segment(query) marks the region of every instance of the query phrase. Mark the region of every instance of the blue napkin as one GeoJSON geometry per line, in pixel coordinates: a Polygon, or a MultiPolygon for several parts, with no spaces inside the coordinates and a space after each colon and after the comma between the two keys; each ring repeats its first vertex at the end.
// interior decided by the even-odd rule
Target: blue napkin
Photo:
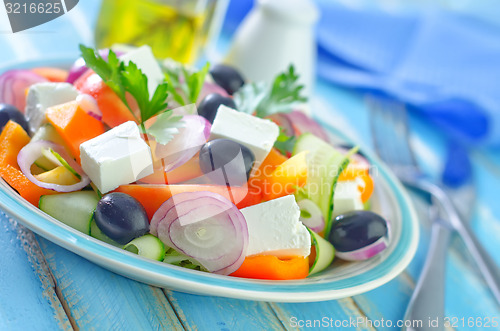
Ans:
{"type": "Polygon", "coordinates": [[[438,10],[427,12],[396,14],[373,9],[351,9],[327,0],[317,0],[323,14],[317,30],[318,42],[318,75],[327,80],[346,86],[385,94],[405,102],[452,137],[468,143],[500,145],[500,28],[460,14],[438,10]]]}

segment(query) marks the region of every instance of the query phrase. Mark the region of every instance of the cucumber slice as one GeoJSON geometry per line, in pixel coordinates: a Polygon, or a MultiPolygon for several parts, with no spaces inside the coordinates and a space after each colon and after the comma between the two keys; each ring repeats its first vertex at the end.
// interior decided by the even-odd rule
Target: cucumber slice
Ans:
{"type": "Polygon", "coordinates": [[[66,148],[66,144],[62,138],[57,132],[55,128],[50,124],[46,123],[38,129],[32,138],[31,142],[34,142],[40,140],[45,140],[50,141],[63,146],[66,148]]]}
{"type": "Polygon", "coordinates": [[[44,156],[40,156],[34,163],[34,164],[45,171],[49,171],[57,167],[58,165],[56,164],[51,160],[44,156]]]}
{"type": "Polygon", "coordinates": [[[363,204],[364,210],[369,211],[371,210],[371,201],[370,199],[368,200],[363,204]]]}
{"type": "Polygon", "coordinates": [[[123,249],[124,245],[118,243],[104,234],[101,230],[97,225],[94,218],[93,217],[91,221],[89,235],[99,240],[109,244],[123,249]]]}
{"type": "Polygon", "coordinates": [[[310,268],[309,275],[317,273],[327,268],[332,262],[334,258],[335,254],[335,250],[333,245],[318,234],[313,231],[308,229],[311,235],[312,243],[315,247],[316,257],[314,262],[310,268]]]}
{"type": "MultiPolygon", "coordinates": [[[[52,125],[47,123],[38,129],[31,140],[33,142],[41,140],[45,140],[50,141],[59,145],[63,146],[69,155],[69,149],[65,142],[52,125]]],[[[58,161],[56,157],[50,153],[42,151],[44,155],[35,161],[35,164],[46,171],[52,170],[54,168],[61,165],[64,165],[64,163],[58,161]]],[[[74,172],[74,170],[69,167],[68,170],[74,172]]],[[[74,174],[78,177],[80,175],[74,174]]]]}
{"type": "Polygon", "coordinates": [[[96,194],[92,191],[79,191],[77,192],[65,193],[53,195],[45,195],[40,197],[39,204],[40,209],[49,215],[69,226],[86,234],[89,234],[91,222],[93,218],[93,214],[99,200],[96,194]]]}
{"type": "Polygon", "coordinates": [[[304,151],[309,151],[308,166],[308,177],[306,185],[296,195],[297,201],[306,197],[316,203],[320,209],[325,219],[325,227],[324,236],[327,237],[332,225],[333,199],[334,190],[339,176],[342,171],[349,163],[349,156],[346,156],[329,144],[311,133],[305,133],[298,138],[292,156],[304,151]]]}
{"type": "Polygon", "coordinates": [[[81,179],[81,175],[72,168],[68,163],[59,153],[55,152],[52,148],[48,148],[47,150],[42,150],[42,154],[44,154],[48,159],[50,154],[54,159],[55,157],[56,162],[68,170],[75,176],[79,179],[81,179]]]}
{"type": "Polygon", "coordinates": [[[125,245],[124,249],[126,250],[147,258],[159,261],[163,261],[166,251],[165,246],[161,240],[154,236],[150,234],[145,235],[134,239],[132,241],[125,245]]]}

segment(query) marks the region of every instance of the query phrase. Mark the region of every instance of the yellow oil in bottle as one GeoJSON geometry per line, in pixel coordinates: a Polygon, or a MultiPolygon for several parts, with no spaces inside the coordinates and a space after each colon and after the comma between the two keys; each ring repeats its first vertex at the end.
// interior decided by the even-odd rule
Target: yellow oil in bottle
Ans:
{"type": "Polygon", "coordinates": [[[213,16],[216,1],[202,0],[103,0],[97,24],[95,37],[98,48],[105,48],[117,43],[138,46],[147,44],[151,46],[156,57],[161,58],[170,57],[177,61],[190,64],[194,62],[207,42],[210,22],[213,16]]]}

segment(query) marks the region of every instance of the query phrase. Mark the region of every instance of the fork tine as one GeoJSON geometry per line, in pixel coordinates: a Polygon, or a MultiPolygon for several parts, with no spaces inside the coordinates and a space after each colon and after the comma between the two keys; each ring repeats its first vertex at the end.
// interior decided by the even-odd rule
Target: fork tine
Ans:
{"type": "Polygon", "coordinates": [[[370,112],[371,133],[376,152],[387,164],[393,168],[411,168],[418,170],[414,155],[410,143],[409,138],[408,121],[406,109],[403,105],[392,102],[369,97],[367,100],[370,112]]]}
{"type": "Polygon", "coordinates": [[[370,111],[370,120],[371,132],[372,138],[376,152],[383,161],[389,165],[392,165],[396,163],[395,156],[391,151],[392,142],[387,139],[387,123],[386,114],[383,108],[381,101],[372,97],[368,97],[368,103],[370,111]]]}
{"type": "Polygon", "coordinates": [[[410,138],[410,134],[408,122],[408,116],[406,107],[402,104],[392,104],[393,110],[392,112],[393,116],[393,121],[396,133],[397,138],[398,150],[398,156],[400,160],[401,165],[407,167],[412,167],[418,170],[418,165],[411,145],[410,138]]]}

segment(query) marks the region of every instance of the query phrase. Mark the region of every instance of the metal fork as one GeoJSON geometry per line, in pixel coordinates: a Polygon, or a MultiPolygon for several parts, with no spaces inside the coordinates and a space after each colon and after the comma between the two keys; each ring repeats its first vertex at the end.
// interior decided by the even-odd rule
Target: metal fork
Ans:
{"type": "Polygon", "coordinates": [[[405,107],[398,103],[370,97],[367,101],[370,110],[371,132],[377,154],[393,171],[403,184],[409,187],[420,191],[429,194],[442,211],[443,218],[437,217],[432,224],[430,245],[423,269],[418,281],[406,313],[405,319],[427,321],[429,317],[437,317],[442,318],[444,314],[444,279],[446,252],[448,245],[451,231],[454,230],[461,236],[483,275],[496,300],[500,305],[500,271],[492,259],[482,246],[466,222],[462,219],[448,196],[442,188],[422,173],[417,163],[409,141],[408,119],[405,107]]]}

